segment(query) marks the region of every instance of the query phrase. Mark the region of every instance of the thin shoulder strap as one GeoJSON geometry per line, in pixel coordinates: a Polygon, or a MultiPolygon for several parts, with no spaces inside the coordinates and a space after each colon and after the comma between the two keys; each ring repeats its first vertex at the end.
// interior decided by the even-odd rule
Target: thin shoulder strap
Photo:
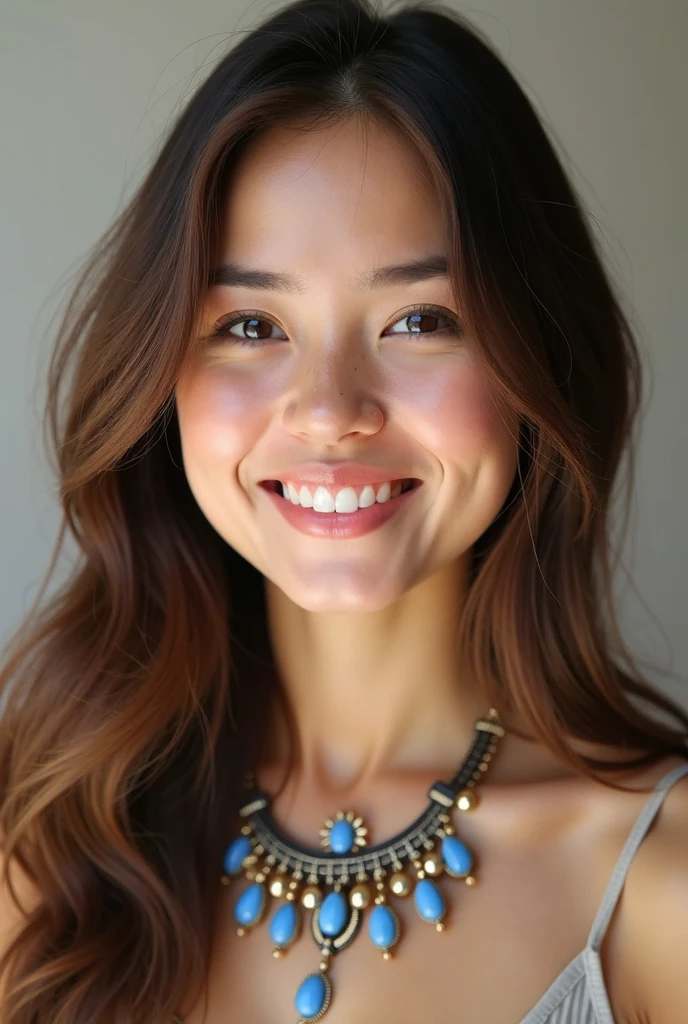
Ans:
{"type": "Polygon", "coordinates": [[[688,762],[673,769],[660,779],[642,809],[628,837],[616,864],[593,923],[586,946],[599,951],[600,946],[623,888],[629,867],[641,843],[653,822],[669,790],[679,779],[688,774],[688,762]]]}
{"type": "Polygon", "coordinates": [[[637,850],[653,822],[669,789],[681,778],[688,774],[688,763],[671,770],[658,782],[642,809],[625,843],[603,897],[591,929],[587,943],[582,953],[588,987],[596,1024],[615,1024],[601,964],[600,947],[625,882],[628,869],[637,850]]]}

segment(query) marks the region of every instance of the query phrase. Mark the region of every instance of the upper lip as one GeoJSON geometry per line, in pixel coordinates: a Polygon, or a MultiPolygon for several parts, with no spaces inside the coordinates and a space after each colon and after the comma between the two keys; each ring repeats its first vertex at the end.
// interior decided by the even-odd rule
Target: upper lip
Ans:
{"type": "Polygon", "coordinates": [[[412,479],[408,473],[400,472],[353,463],[309,463],[281,471],[270,479],[295,483],[320,485],[332,489],[349,486],[355,487],[370,484],[382,483],[386,481],[412,479]]]}

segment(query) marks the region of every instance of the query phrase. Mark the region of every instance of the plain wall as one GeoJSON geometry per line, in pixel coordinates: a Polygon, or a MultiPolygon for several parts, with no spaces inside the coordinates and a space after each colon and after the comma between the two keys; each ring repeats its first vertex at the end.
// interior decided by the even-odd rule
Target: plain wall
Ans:
{"type": "MultiPolygon", "coordinates": [[[[0,287],[2,294],[2,331],[0,335],[0,642],[16,627],[34,595],[47,565],[58,524],[57,490],[41,446],[40,423],[47,355],[70,278],[142,177],[170,117],[225,51],[234,35],[255,26],[277,4],[231,0],[0,0],[0,287]]],[[[648,371],[631,530],[616,580],[624,634],[652,680],[688,704],[687,552],[687,431],[684,393],[688,379],[685,183],[688,179],[686,129],[688,3],[676,0],[480,0],[474,6],[454,5],[490,35],[540,112],[595,223],[609,267],[635,328],[648,371]]]]}

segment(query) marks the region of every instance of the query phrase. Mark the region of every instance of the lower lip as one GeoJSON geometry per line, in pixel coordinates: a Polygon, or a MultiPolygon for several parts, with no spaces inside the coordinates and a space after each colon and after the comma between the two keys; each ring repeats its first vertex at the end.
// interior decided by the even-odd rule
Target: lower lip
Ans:
{"type": "Polygon", "coordinates": [[[260,485],[272,500],[276,508],[289,523],[300,532],[312,536],[331,539],[348,539],[362,536],[380,527],[394,516],[397,512],[406,507],[420,489],[420,482],[415,481],[412,488],[385,502],[378,502],[366,508],[360,509],[353,513],[322,513],[294,504],[270,488],[275,485],[266,483],[260,485]]]}

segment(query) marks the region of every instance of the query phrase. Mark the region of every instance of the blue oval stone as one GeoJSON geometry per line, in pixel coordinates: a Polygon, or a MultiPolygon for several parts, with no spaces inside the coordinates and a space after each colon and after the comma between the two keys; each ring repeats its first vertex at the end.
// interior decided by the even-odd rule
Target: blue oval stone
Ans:
{"type": "Polygon", "coordinates": [[[343,895],[339,892],[331,892],[323,901],[319,909],[318,921],[323,935],[330,937],[336,937],[344,930],[348,919],[348,905],[343,895]]]}
{"type": "Polygon", "coordinates": [[[224,858],[224,870],[229,875],[235,875],[239,873],[243,860],[252,850],[251,842],[247,836],[240,836],[231,843],[226,852],[224,858]]]}
{"type": "Polygon", "coordinates": [[[258,883],[254,883],[246,889],[237,900],[234,910],[235,919],[238,924],[246,926],[250,925],[256,922],[260,915],[264,905],[265,897],[265,891],[262,885],[258,883]]]}
{"type": "Polygon", "coordinates": [[[296,932],[298,921],[297,910],[294,902],[287,902],[276,911],[271,920],[269,932],[271,940],[276,944],[281,945],[285,945],[291,942],[296,932]]]}
{"type": "Polygon", "coordinates": [[[464,875],[470,872],[473,862],[473,858],[471,852],[460,840],[453,836],[447,836],[443,839],[441,852],[443,860],[448,871],[454,875],[464,875]]]}
{"type": "Polygon", "coordinates": [[[393,913],[386,905],[376,905],[370,916],[369,923],[369,934],[374,945],[380,948],[385,949],[393,945],[397,936],[397,923],[393,913]]]}
{"type": "Polygon", "coordinates": [[[308,1020],[317,1016],[321,1011],[325,1003],[327,992],[325,980],[321,974],[317,973],[306,977],[297,991],[295,999],[295,1007],[300,1016],[308,1020]]]}
{"type": "Polygon", "coordinates": [[[427,879],[422,879],[417,882],[414,893],[415,906],[418,912],[423,919],[430,922],[436,922],[440,920],[445,910],[444,898],[435,883],[427,879]]]}
{"type": "Polygon", "coordinates": [[[343,820],[338,820],[333,825],[330,831],[330,845],[333,853],[342,855],[350,852],[354,844],[355,834],[353,827],[350,822],[343,820]]]}

